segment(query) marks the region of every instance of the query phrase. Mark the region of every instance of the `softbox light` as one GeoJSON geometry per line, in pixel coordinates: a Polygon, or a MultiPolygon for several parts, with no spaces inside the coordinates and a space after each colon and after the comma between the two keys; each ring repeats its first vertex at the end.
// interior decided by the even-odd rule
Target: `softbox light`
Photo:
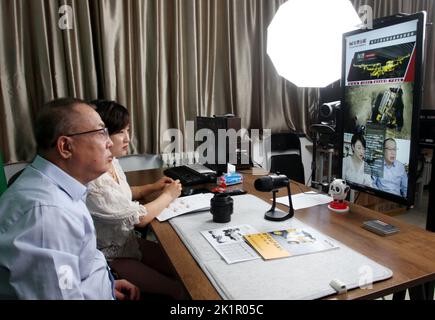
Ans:
{"type": "Polygon", "coordinates": [[[267,32],[267,52],[279,74],[299,87],[324,87],[341,78],[342,34],[355,29],[361,24],[360,18],[349,0],[289,0],[281,5],[269,26],[267,32]]]}

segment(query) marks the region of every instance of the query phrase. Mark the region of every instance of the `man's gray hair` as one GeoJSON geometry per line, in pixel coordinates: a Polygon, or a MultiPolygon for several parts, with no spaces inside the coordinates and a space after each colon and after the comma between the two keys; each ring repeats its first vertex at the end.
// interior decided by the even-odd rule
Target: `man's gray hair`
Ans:
{"type": "Polygon", "coordinates": [[[74,121],[75,119],[76,110],[74,110],[74,106],[78,104],[88,104],[81,99],[73,98],[60,98],[45,103],[37,118],[35,125],[35,136],[37,144],[37,149],[38,153],[42,151],[48,151],[56,146],[57,140],[60,136],[73,133],[71,132],[75,125],[74,121]]]}

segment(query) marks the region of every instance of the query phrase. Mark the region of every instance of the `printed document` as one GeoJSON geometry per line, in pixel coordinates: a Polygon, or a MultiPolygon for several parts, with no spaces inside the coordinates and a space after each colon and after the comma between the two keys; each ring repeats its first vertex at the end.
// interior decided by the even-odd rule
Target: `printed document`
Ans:
{"type": "MultiPolygon", "coordinates": [[[[312,191],[308,191],[310,192],[296,194],[291,196],[292,198],[292,202],[294,210],[306,208],[329,203],[334,200],[330,196],[312,191]]],[[[283,197],[279,197],[276,201],[289,207],[288,195],[283,197]]]]}
{"type": "Polygon", "coordinates": [[[156,217],[160,222],[165,221],[171,218],[184,214],[210,210],[210,202],[214,194],[210,193],[203,193],[179,198],[178,198],[171,202],[169,206],[163,210],[161,214],[156,217]]]}
{"type": "Polygon", "coordinates": [[[244,235],[259,232],[250,225],[237,225],[235,226],[231,226],[210,230],[201,231],[201,233],[213,247],[222,257],[228,264],[261,258],[244,240],[244,235]]]}

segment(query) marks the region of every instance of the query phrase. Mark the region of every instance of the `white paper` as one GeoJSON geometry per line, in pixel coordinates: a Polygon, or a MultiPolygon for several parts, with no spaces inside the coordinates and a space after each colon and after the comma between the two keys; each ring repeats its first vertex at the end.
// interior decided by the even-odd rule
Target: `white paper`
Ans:
{"type": "Polygon", "coordinates": [[[201,231],[201,233],[213,247],[224,259],[229,264],[256,259],[260,259],[260,257],[253,248],[246,243],[242,235],[257,233],[259,232],[250,225],[237,225],[235,226],[231,226],[210,230],[201,231]]]}
{"type": "Polygon", "coordinates": [[[179,198],[178,198],[171,202],[169,206],[163,210],[161,214],[156,217],[160,221],[165,221],[171,218],[187,213],[191,213],[201,211],[206,211],[210,210],[210,201],[215,194],[209,193],[203,193],[179,198]]]}
{"type": "MultiPolygon", "coordinates": [[[[294,210],[306,208],[329,203],[334,200],[330,196],[323,194],[311,191],[309,192],[292,195],[292,202],[294,210]]],[[[277,198],[277,202],[285,205],[289,206],[288,196],[287,196],[277,198]]]]}

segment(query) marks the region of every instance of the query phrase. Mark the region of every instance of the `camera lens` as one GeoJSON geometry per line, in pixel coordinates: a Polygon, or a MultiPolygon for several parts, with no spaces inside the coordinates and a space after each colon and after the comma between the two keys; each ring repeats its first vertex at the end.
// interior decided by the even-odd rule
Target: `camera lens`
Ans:
{"type": "Polygon", "coordinates": [[[221,194],[216,194],[211,200],[211,208],[210,210],[213,216],[213,220],[214,222],[223,223],[229,222],[231,219],[231,215],[233,212],[233,200],[229,195],[221,194]]]}

